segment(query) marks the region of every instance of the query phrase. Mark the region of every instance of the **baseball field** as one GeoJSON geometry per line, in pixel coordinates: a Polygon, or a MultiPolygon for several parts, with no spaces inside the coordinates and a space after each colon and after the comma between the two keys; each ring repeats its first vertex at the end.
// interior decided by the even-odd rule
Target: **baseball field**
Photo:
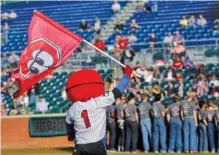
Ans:
{"type": "MultiPolygon", "coordinates": [[[[70,155],[72,154],[72,150],[70,148],[67,148],[63,149],[3,149],[2,151],[2,155],[70,155]]],[[[119,153],[115,152],[117,153],[108,153],[108,155],[118,155],[125,154],[127,155],[132,153],[125,153],[117,152],[119,153]]],[[[205,154],[203,153],[194,153],[192,154],[194,155],[205,154]]],[[[147,153],[147,155],[155,155],[155,153],[147,153]]],[[[144,154],[146,153],[136,153],[136,155],[144,154]]],[[[179,155],[185,155],[185,153],[181,153],[183,154],[176,154],[179,155]]],[[[170,153],[163,153],[161,154],[166,154],[166,155],[170,153]]],[[[208,154],[213,154],[211,153],[205,153],[207,155],[208,154]]]]}

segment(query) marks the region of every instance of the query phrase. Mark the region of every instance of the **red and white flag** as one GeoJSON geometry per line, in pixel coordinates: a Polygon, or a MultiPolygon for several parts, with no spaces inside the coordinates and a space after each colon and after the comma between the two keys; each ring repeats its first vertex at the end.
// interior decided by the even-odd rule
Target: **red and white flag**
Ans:
{"type": "Polygon", "coordinates": [[[23,93],[29,89],[35,84],[42,79],[53,72],[56,68],[62,65],[69,57],[72,53],[80,44],[83,39],[66,28],[38,11],[34,11],[34,14],[30,23],[28,31],[28,44],[21,54],[18,69],[12,73],[12,78],[15,78],[18,84],[19,89],[13,96],[16,98],[23,94],[23,93]]]}

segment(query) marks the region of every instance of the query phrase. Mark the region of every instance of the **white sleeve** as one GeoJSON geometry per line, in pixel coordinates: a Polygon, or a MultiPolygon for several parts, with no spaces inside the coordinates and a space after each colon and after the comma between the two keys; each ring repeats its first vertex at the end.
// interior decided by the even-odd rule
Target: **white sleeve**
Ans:
{"type": "Polygon", "coordinates": [[[94,99],[97,105],[97,107],[102,108],[106,107],[113,104],[115,102],[115,98],[113,93],[112,92],[108,92],[106,93],[102,96],[98,97],[94,99]]]}
{"type": "Polygon", "coordinates": [[[69,124],[73,124],[73,120],[70,113],[71,113],[71,108],[70,108],[67,113],[66,118],[66,123],[69,124]]]}

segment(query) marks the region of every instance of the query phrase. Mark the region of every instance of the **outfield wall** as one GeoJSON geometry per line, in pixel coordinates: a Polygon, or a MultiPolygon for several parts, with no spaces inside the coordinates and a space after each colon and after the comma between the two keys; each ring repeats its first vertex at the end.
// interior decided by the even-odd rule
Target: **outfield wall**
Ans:
{"type": "MultiPolygon", "coordinates": [[[[5,116],[1,118],[1,142],[2,148],[44,148],[42,147],[49,148],[72,147],[73,143],[67,141],[67,136],[63,136],[45,137],[30,137],[29,130],[29,118],[34,116],[5,116]]],[[[40,118],[40,115],[36,116],[40,118]]],[[[52,115],[48,115],[46,116],[50,116],[52,115]]]]}

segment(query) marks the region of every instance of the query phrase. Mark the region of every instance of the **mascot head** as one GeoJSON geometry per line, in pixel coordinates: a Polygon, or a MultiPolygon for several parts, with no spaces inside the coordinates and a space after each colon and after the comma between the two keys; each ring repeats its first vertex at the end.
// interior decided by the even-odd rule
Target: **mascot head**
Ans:
{"type": "Polygon", "coordinates": [[[105,92],[104,85],[104,81],[98,72],[92,69],[82,69],[84,70],[77,71],[71,74],[68,79],[67,81],[66,88],[68,99],[74,102],[76,101],[80,101],[84,102],[96,97],[103,95],[105,92]]]}

